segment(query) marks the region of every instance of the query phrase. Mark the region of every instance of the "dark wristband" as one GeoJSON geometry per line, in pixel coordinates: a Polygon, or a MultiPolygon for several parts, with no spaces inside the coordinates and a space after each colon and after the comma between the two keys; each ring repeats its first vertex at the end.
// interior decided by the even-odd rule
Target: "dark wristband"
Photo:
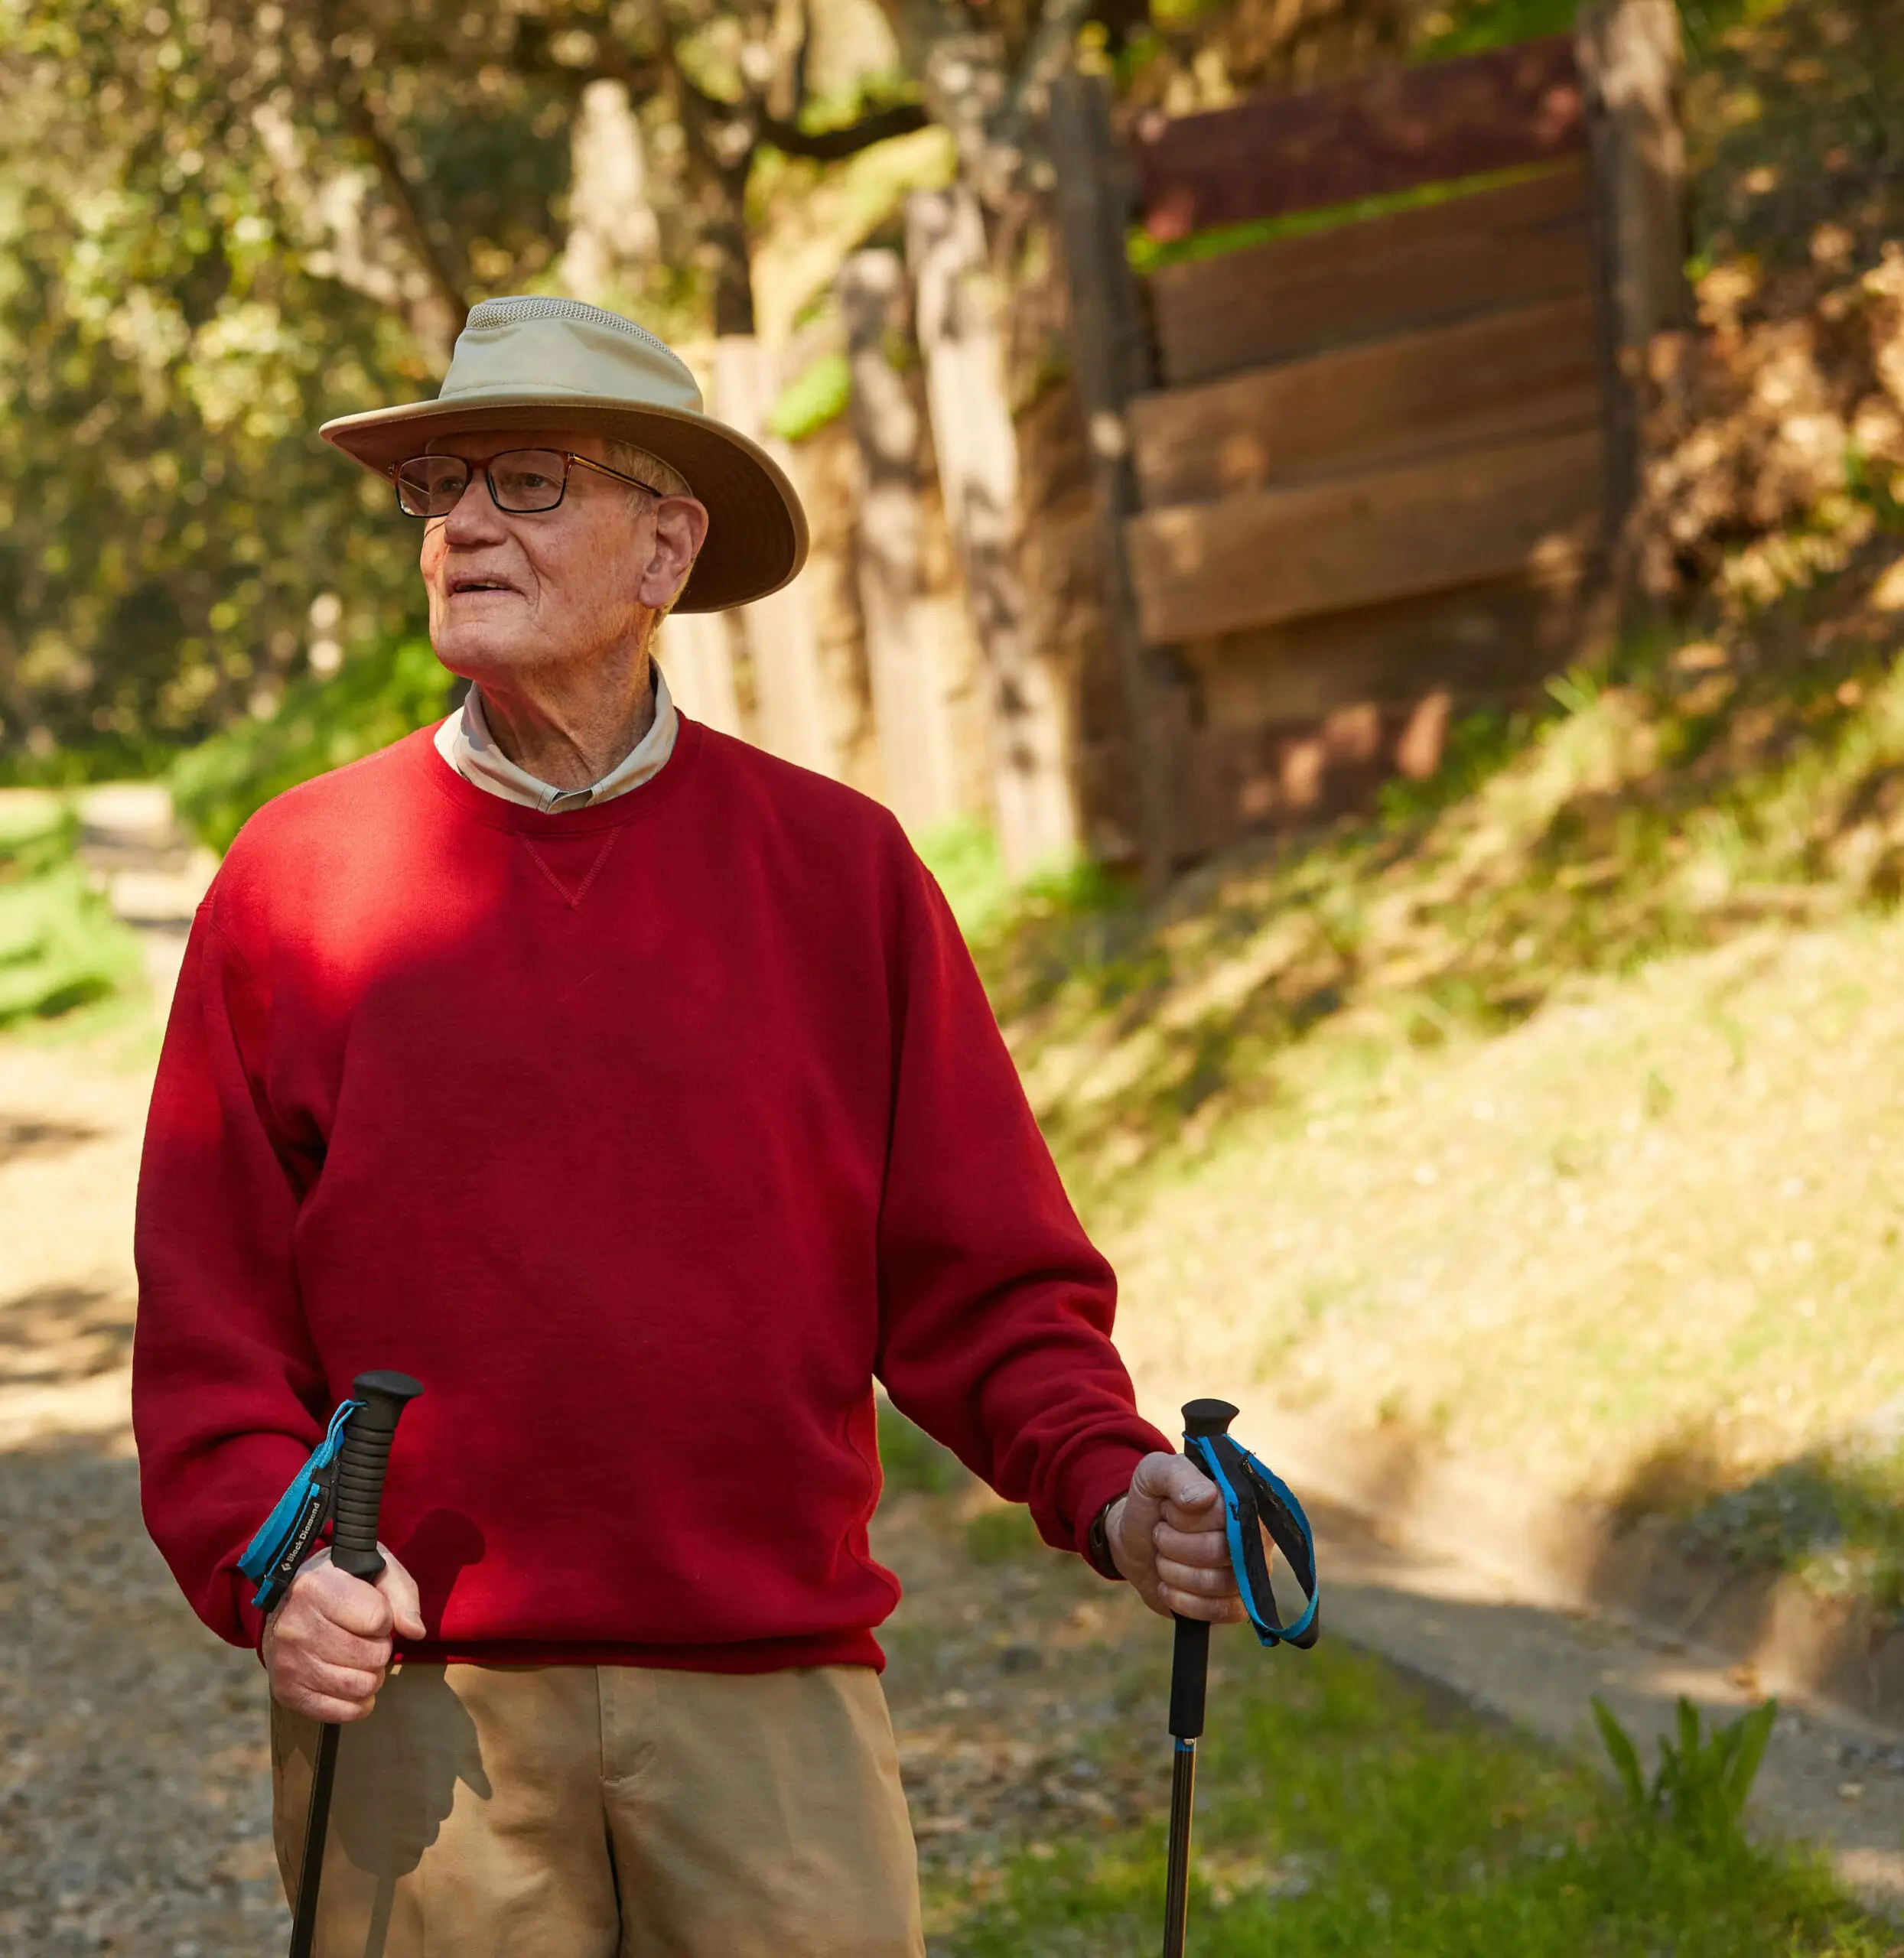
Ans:
{"type": "Polygon", "coordinates": [[[1087,1535],[1085,1553],[1087,1563],[1101,1576],[1112,1581],[1121,1581],[1123,1576],[1111,1553],[1108,1536],[1108,1518],[1118,1498],[1103,1505],[1094,1519],[1087,1535]]]}

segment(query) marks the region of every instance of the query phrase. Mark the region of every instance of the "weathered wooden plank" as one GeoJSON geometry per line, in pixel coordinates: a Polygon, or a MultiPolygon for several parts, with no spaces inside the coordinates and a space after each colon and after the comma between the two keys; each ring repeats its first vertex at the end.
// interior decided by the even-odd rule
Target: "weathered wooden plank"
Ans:
{"type": "Polygon", "coordinates": [[[1305,93],[1253,99],[1227,109],[1171,120],[1158,114],[1139,124],[1134,146],[1140,204],[1148,231],[1160,241],[1176,240],[1203,229],[1322,207],[1559,157],[1583,150],[1586,139],[1581,90],[1571,37],[1557,35],[1451,61],[1356,79],[1305,93]]]}
{"type": "Polygon", "coordinates": [[[1450,727],[1475,706],[1526,697],[1549,675],[1603,645],[1613,623],[1597,555],[1583,560],[1574,577],[1498,581],[1183,645],[1180,653],[1196,677],[1203,711],[1177,763],[1184,789],[1177,811],[1182,854],[1222,847],[1251,831],[1305,826],[1371,802],[1383,780],[1398,772],[1424,777],[1440,763],[1450,727]]]}
{"type": "Polygon", "coordinates": [[[1464,454],[1457,469],[1438,459],[1372,470],[1299,489],[1251,492],[1220,503],[1149,510],[1131,520],[1125,530],[1141,629],[1156,645],[1359,606],[1519,571],[1570,566],[1599,539],[1604,500],[1604,432],[1599,427],[1548,435],[1464,454]]]}
{"type": "Polygon", "coordinates": [[[1602,410],[1596,307],[1590,295],[1528,306],[1138,398],[1131,408],[1134,460],[1142,500],[1147,507],[1210,501],[1248,490],[1287,484],[1460,447],[1472,447],[1594,421],[1602,410]]]}
{"type": "Polygon", "coordinates": [[[1159,270],[1148,281],[1162,378],[1168,385],[1199,381],[1263,363],[1447,322],[1483,311],[1584,294],[1593,290],[1596,273],[1585,168],[1572,165],[1518,183],[1422,208],[1159,270]]]}
{"type": "Polygon", "coordinates": [[[1523,577],[1495,580],[1183,642],[1180,654],[1196,677],[1207,724],[1238,730],[1314,721],[1355,704],[1408,704],[1436,690],[1462,699],[1498,698],[1524,691],[1580,658],[1596,595],[1599,561],[1584,557],[1568,575],[1541,580],[1523,577]]]}

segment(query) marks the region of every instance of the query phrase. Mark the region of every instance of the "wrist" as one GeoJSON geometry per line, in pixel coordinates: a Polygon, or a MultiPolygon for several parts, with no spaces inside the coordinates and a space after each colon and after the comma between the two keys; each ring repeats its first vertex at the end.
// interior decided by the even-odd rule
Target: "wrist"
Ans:
{"type": "Polygon", "coordinates": [[[1121,1580],[1124,1574],[1116,1553],[1117,1533],[1127,1498],[1119,1496],[1103,1505],[1094,1521],[1087,1540],[1086,1559],[1100,1575],[1112,1581],[1121,1580]]]}

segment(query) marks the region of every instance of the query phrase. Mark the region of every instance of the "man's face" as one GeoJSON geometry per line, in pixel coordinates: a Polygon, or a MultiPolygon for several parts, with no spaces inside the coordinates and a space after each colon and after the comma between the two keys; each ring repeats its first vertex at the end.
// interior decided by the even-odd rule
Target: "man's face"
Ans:
{"type": "Polygon", "coordinates": [[[431,445],[431,453],[457,456],[471,464],[471,480],[453,512],[426,522],[419,563],[428,596],[430,637],[437,656],[451,672],[467,678],[590,663],[642,642],[651,613],[670,601],[687,572],[705,528],[705,512],[687,499],[656,499],[584,468],[571,466],[563,502],[554,510],[517,516],[496,509],[479,466],[504,450],[535,448],[575,453],[607,463],[606,444],[598,437],[539,431],[447,437],[431,445]]]}

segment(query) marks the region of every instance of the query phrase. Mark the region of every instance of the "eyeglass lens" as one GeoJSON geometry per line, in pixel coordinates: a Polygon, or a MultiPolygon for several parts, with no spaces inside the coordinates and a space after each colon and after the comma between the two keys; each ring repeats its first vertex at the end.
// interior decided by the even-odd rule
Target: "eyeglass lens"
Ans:
{"type": "MultiPolygon", "coordinates": [[[[567,458],[559,452],[534,449],[506,451],[491,458],[485,467],[490,492],[498,509],[511,514],[529,514],[553,509],[562,501],[568,470],[567,458]]],[[[418,517],[441,517],[454,510],[468,484],[472,471],[470,463],[456,457],[421,457],[401,464],[395,478],[399,506],[405,514],[418,517]]]]}

